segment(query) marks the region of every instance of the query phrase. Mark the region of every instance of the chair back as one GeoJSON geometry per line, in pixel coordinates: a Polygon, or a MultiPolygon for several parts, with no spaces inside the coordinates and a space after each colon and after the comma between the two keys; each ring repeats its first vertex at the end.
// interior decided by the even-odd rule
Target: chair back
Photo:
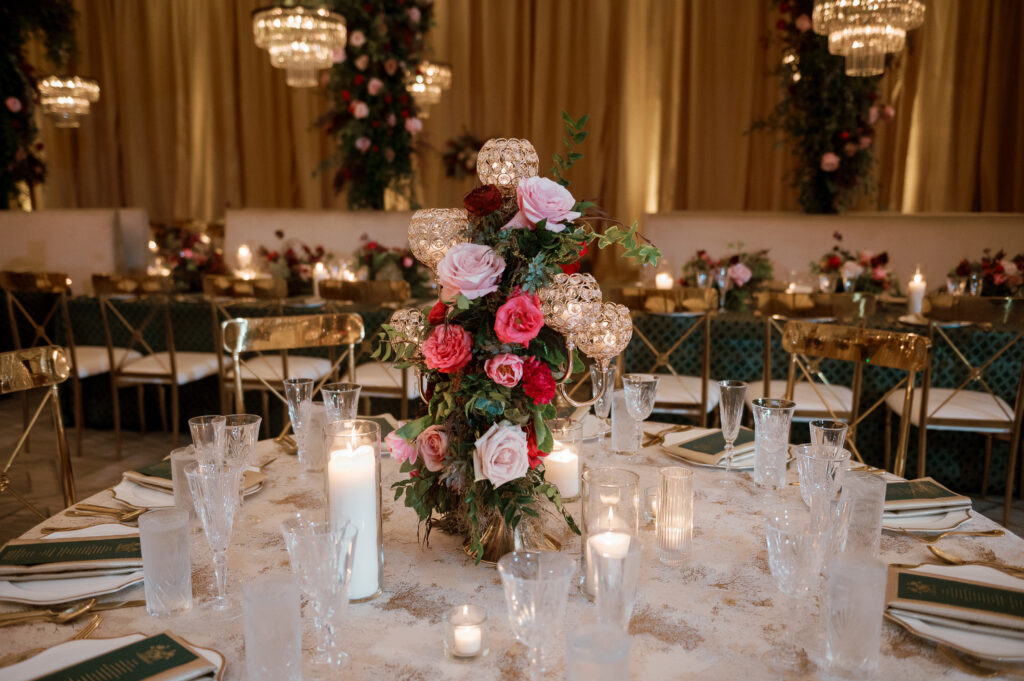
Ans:
{"type": "Polygon", "coordinates": [[[852,399],[847,440],[850,449],[857,459],[863,461],[855,443],[856,427],[871,413],[885,403],[886,398],[901,388],[905,389],[904,411],[893,472],[902,476],[906,463],[911,411],[916,374],[928,367],[930,342],[927,338],[914,334],[850,326],[797,321],[788,321],[782,330],[782,347],[790,356],[786,393],[786,399],[792,399],[796,383],[804,379],[812,386],[824,409],[832,419],[837,418],[821,391],[829,391],[831,383],[821,369],[821,360],[828,359],[853,363],[852,399]],[[862,413],[859,405],[862,383],[862,373],[865,366],[874,366],[898,370],[906,373],[883,397],[862,413]]]}
{"type": "Polygon", "coordinates": [[[0,276],[0,288],[5,292],[6,304],[13,345],[17,349],[56,344],[51,337],[53,323],[56,316],[60,315],[70,337],[71,330],[68,322],[66,302],[70,281],[66,274],[61,272],[27,272],[1,271],[0,276]],[[26,323],[32,336],[31,340],[24,339],[22,332],[26,323]]]}
{"type": "Polygon", "coordinates": [[[922,307],[924,316],[931,320],[948,322],[952,321],[967,322],[1015,331],[1024,331],[1024,298],[984,297],[944,294],[934,294],[926,297],[922,307]]]}
{"type": "Polygon", "coordinates": [[[36,408],[12,452],[7,456],[0,473],[0,493],[9,492],[20,502],[43,519],[47,517],[13,487],[9,473],[18,455],[24,447],[30,433],[37,422],[44,408],[49,404],[57,441],[57,455],[65,506],[75,503],[75,492],[69,452],[60,409],[58,386],[71,376],[71,366],[65,351],[61,346],[49,345],[0,353],[0,395],[26,391],[38,388],[47,389],[46,395],[36,408]]]}
{"type": "Polygon", "coordinates": [[[286,298],[288,293],[287,283],[283,278],[275,277],[252,279],[246,279],[225,275],[206,275],[203,279],[203,291],[205,295],[215,297],[240,299],[280,300],[286,298]]]}
{"type": "Polygon", "coordinates": [[[345,301],[374,304],[393,303],[402,303],[411,299],[411,287],[407,281],[349,281],[330,279],[325,279],[318,283],[319,295],[326,300],[345,301]]]}
{"type": "Polygon", "coordinates": [[[155,329],[158,336],[162,327],[166,352],[170,355],[165,374],[146,374],[150,378],[159,381],[170,381],[178,374],[173,329],[170,314],[170,295],[174,290],[174,280],[168,276],[143,275],[95,274],[92,278],[93,289],[99,299],[101,319],[104,330],[111,373],[116,378],[129,375],[125,365],[132,360],[131,354],[119,350],[123,348],[136,351],[143,355],[152,355],[158,352],[146,338],[147,331],[155,329]]]}

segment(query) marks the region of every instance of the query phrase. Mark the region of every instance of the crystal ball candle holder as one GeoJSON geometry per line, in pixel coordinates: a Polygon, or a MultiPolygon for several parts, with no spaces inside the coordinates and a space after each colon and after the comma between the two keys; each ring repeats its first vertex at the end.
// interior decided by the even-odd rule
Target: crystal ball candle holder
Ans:
{"type": "Polygon", "coordinates": [[[388,322],[397,338],[393,335],[391,342],[397,351],[402,344],[412,344],[418,347],[422,341],[426,327],[422,312],[415,308],[402,308],[394,312],[388,322]]]}
{"type": "Polygon", "coordinates": [[[547,326],[560,333],[571,335],[583,326],[587,321],[600,313],[602,300],[602,291],[592,275],[579,273],[569,274],[562,274],[555,275],[551,284],[537,291],[541,301],[541,311],[547,326]]]}
{"type": "Polygon", "coordinates": [[[413,255],[422,263],[433,270],[452,246],[471,241],[472,227],[465,209],[443,208],[417,210],[412,216],[408,230],[408,238],[413,255]]]}
{"type": "Polygon", "coordinates": [[[626,306],[614,303],[605,302],[601,306],[597,314],[587,320],[585,324],[572,335],[575,345],[586,355],[597,361],[601,370],[606,370],[611,359],[623,351],[631,339],[633,326],[629,310],[626,306]]]}
{"type": "Polygon", "coordinates": [[[514,195],[520,180],[538,175],[539,167],[539,158],[533,146],[528,140],[509,138],[498,138],[488,140],[479,151],[477,161],[477,173],[482,184],[495,184],[504,195],[514,195]]]}

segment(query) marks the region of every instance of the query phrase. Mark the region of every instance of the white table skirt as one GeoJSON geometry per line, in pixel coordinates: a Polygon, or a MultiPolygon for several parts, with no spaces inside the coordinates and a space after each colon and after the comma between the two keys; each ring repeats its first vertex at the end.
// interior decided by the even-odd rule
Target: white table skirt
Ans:
{"type": "MultiPolygon", "coordinates": [[[[827,676],[813,661],[823,647],[824,627],[816,617],[817,599],[796,604],[775,589],[767,564],[762,517],[768,494],[754,485],[746,473],[733,473],[730,486],[717,483],[726,473],[696,468],[695,545],[692,561],[684,567],[664,567],[655,558],[653,524],[642,531],[644,554],[638,597],[632,622],[631,676],[635,679],[813,679],[827,676]]],[[[516,643],[507,619],[501,583],[493,567],[476,566],[460,551],[461,539],[434,531],[428,548],[417,542],[417,515],[395,500],[389,485],[399,477],[397,462],[387,458],[383,462],[383,494],[385,573],[384,593],[375,600],[350,606],[343,647],[352,655],[352,669],[339,678],[501,680],[525,678],[525,649],[516,643]],[[490,656],[468,664],[449,661],[442,654],[442,612],[461,603],[477,603],[490,609],[490,656]]],[[[259,443],[256,458],[259,462],[277,456],[264,489],[246,501],[229,550],[229,591],[239,600],[241,584],[259,575],[289,573],[289,563],[279,525],[294,510],[320,504],[322,476],[302,474],[297,459],[281,453],[271,441],[259,443]]],[[[153,633],[169,629],[198,645],[219,649],[228,659],[227,680],[246,679],[241,618],[225,622],[197,607],[189,615],[165,620],[150,618],[142,608],[107,612],[95,637],[113,637],[132,632],[153,633]]],[[[884,626],[879,678],[885,679],[972,678],[955,669],[928,643],[887,622],[884,626]]],[[[946,538],[941,545],[965,557],[1024,565],[1024,541],[1010,533],[1001,538],[946,538]]],[[[50,645],[66,640],[77,627],[44,623],[0,629],[0,654],[50,645]]],[[[656,448],[648,448],[632,459],[587,454],[589,465],[620,465],[639,472],[643,487],[655,485],[659,466],[681,465],[656,448]]],[[[925,545],[911,538],[884,533],[881,546],[884,560],[905,563],[934,562],[925,545]]],[[[213,585],[210,554],[200,530],[193,528],[193,588],[198,602],[213,585]]],[[[594,607],[575,585],[569,594],[568,629],[593,616],[594,607]]],[[[563,552],[578,557],[581,542],[553,520],[546,529],[564,540],[563,552]]],[[[78,526],[84,520],[60,515],[39,526],[78,526]]],[[[978,514],[960,529],[989,529],[997,525],[978,514]]],[[[314,644],[311,621],[305,617],[304,649],[309,653],[314,644]]],[[[145,598],[141,585],[107,599],[145,598]]],[[[87,502],[115,505],[108,490],[90,497],[87,502]]],[[[579,502],[567,504],[578,520],[579,502]]],[[[797,488],[789,487],[782,492],[797,497],[797,488]]],[[[0,603],[0,610],[9,611],[17,607],[0,603]]],[[[38,536],[38,526],[24,536],[38,536]]]]}

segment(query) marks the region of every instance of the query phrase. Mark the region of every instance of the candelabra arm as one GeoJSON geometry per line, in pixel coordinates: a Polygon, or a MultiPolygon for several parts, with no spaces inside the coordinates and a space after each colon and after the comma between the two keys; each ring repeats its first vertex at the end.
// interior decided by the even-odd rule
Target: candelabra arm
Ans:
{"type": "Polygon", "coordinates": [[[570,382],[573,372],[573,357],[575,347],[570,335],[566,334],[565,336],[566,342],[566,353],[567,357],[566,364],[566,368],[563,377],[558,382],[559,386],[564,385],[570,382]]]}
{"type": "Polygon", "coordinates": [[[605,365],[602,369],[601,388],[598,394],[589,400],[578,401],[571,398],[565,388],[564,382],[557,384],[557,390],[560,397],[566,402],[574,407],[588,407],[593,405],[604,397],[607,391],[608,385],[608,369],[605,365]]]}
{"type": "Polygon", "coordinates": [[[420,399],[425,405],[429,406],[429,399],[426,398],[423,391],[423,374],[417,366],[414,370],[417,392],[420,399]]]}

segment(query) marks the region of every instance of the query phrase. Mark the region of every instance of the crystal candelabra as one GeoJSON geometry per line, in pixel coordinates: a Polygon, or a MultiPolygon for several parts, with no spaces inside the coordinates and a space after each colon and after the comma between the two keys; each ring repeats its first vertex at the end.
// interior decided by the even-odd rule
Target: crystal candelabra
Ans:
{"type": "Polygon", "coordinates": [[[409,72],[407,76],[406,89],[412,97],[419,111],[419,118],[429,118],[429,111],[426,107],[440,102],[442,93],[450,88],[452,80],[452,70],[448,64],[434,63],[425,60],[420,63],[415,71],[409,72]]]}
{"type": "Polygon", "coordinates": [[[408,238],[413,255],[422,263],[433,270],[451,247],[457,244],[471,241],[472,229],[465,209],[436,208],[417,210],[412,216],[408,230],[408,238]]]}
{"type": "Polygon", "coordinates": [[[293,87],[317,87],[317,70],[330,68],[333,64],[333,51],[344,47],[346,38],[346,25],[343,17],[323,7],[312,8],[299,5],[274,5],[255,10],[252,15],[254,40],[257,47],[268,50],[271,66],[286,69],[286,83],[293,87]]]}
{"type": "Polygon", "coordinates": [[[813,12],[813,28],[816,33],[828,36],[829,53],[845,56],[846,75],[851,76],[870,76],[881,75],[884,71],[886,54],[899,52],[903,49],[907,32],[922,25],[926,8],[921,0],[815,0],[813,12]]]}
{"type": "Polygon", "coordinates": [[[539,158],[533,146],[528,140],[498,138],[488,140],[479,151],[477,159],[477,172],[481,184],[492,184],[497,186],[504,196],[514,196],[520,179],[537,176],[539,168],[539,158]]]}
{"type": "Polygon", "coordinates": [[[59,128],[79,128],[81,117],[89,113],[91,103],[98,102],[100,89],[96,81],[75,76],[63,77],[54,75],[45,78],[38,83],[40,103],[44,111],[51,116],[55,126],[59,128]]]}

